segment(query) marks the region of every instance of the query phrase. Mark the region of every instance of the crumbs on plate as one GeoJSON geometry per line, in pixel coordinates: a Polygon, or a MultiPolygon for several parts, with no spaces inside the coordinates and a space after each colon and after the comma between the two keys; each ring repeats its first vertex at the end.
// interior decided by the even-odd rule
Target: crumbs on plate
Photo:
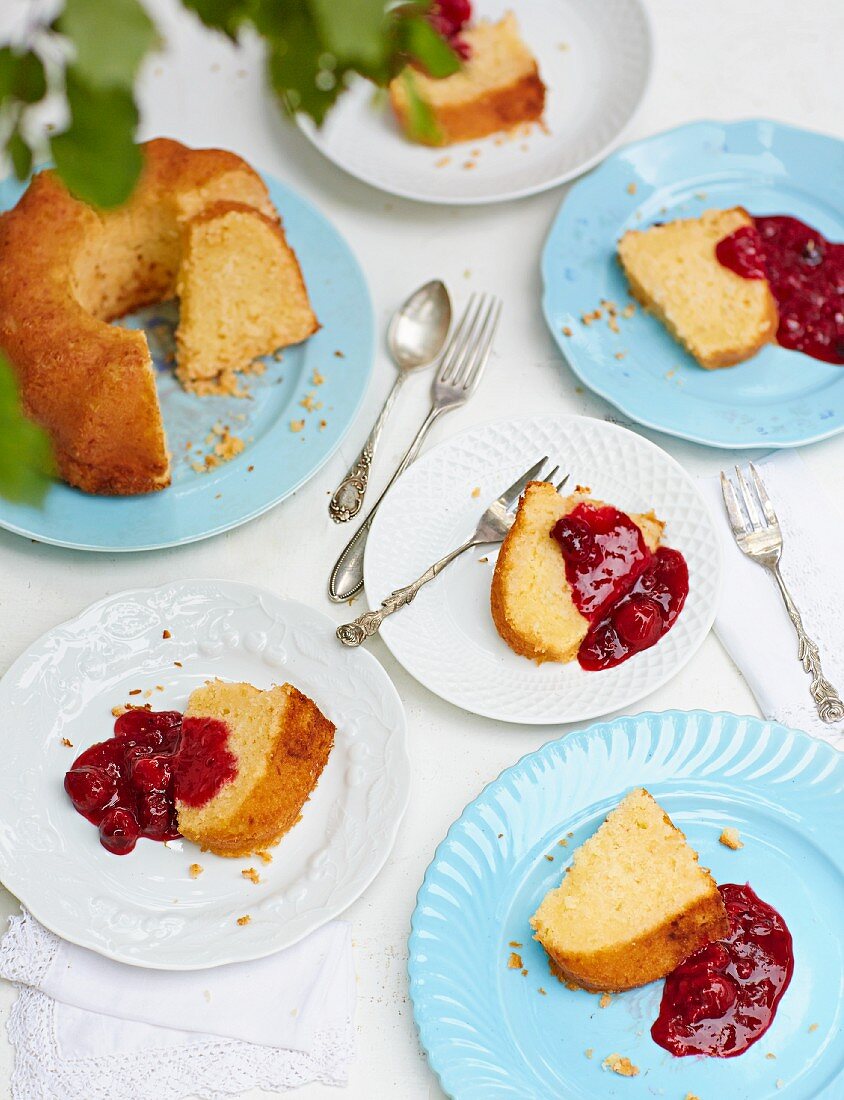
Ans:
{"type": "Polygon", "coordinates": [[[510,969],[522,970],[523,966],[522,957],[517,952],[511,952],[509,956],[507,967],[510,969]]]}
{"type": "Polygon", "coordinates": [[[720,844],[732,850],[738,850],[744,847],[744,845],[740,838],[740,834],[738,829],[734,827],[725,827],[721,833],[719,839],[720,844]]]}
{"type": "Polygon", "coordinates": [[[202,874],[204,870],[203,866],[197,863],[192,863],[189,868],[189,874],[192,879],[196,879],[202,874]]]}
{"type": "Polygon", "coordinates": [[[608,1069],[620,1076],[631,1077],[637,1076],[640,1072],[638,1067],[632,1063],[628,1057],[613,1053],[603,1060],[602,1067],[608,1069]]]}
{"type": "Polygon", "coordinates": [[[245,914],[237,919],[236,923],[240,926],[244,926],[248,925],[251,921],[251,915],[245,914]]]}
{"type": "Polygon", "coordinates": [[[241,875],[245,878],[251,881],[254,885],[260,884],[261,880],[260,875],[254,867],[250,867],[241,870],[241,875]]]}

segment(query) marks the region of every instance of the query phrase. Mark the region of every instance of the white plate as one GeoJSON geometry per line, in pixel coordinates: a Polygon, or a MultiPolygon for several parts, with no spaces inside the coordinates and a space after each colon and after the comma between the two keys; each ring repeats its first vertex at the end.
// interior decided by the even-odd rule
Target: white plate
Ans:
{"type": "Polygon", "coordinates": [[[494,137],[440,148],[430,148],[409,142],[398,128],[388,103],[381,102],[368,82],[359,80],[341,97],[321,130],[303,116],[299,120],[303,132],[326,157],[353,175],[381,189],[405,197],[434,203],[481,204],[537,193],[579,175],[602,159],[617,141],[632,118],[646,90],[652,63],[651,29],[641,0],[518,0],[474,0],[475,17],[498,19],[510,8],[516,11],[524,40],[535,54],[548,91],[545,116],[547,133],[537,127],[526,137],[518,136],[502,141],[494,137]]]}
{"type": "Polygon", "coordinates": [[[575,722],[628,707],[660,687],[691,659],[713,624],[720,584],[721,555],[711,515],[691,478],[676,461],[655,445],[624,428],[590,418],[564,415],[486,423],[438,446],[413,465],[398,481],[379,510],[368,540],[364,571],[369,606],[375,607],[393,590],[413,580],[435,561],[470,537],[485,507],[544,454],[570,474],[569,486],[588,486],[594,495],[628,512],[654,511],[666,524],[664,543],[683,552],[689,567],[690,591],[683,610],[670,632],[656,645],[608,671],[586,672],[576,663],[538,665],[510,650],[496,632],[489,609],[489,592],[498,547],[481,547],[466,553],[420,591],[414,602],[385,620],[380,634],[397,659],[419,681],[446,700],[481,716],[527,724],[575,722]]]}
{"type": "Polygon", "coordinates": [[[362,893],[382,867],[393,844],[409,795],[409,767],[403,706],[387,675],[371,654],[343,650],[334,639],[334,624],[319,612],[246,584],[200,579],[122,593],[95,604],[77,618],[48,632],[18,659],[0,683],[0,724],[4,731],[4,765],[0,779],[0,880],[49,928],[66,939],[124,963],[163,969],[195,969],[261,957],[289,946],[342,911],[362,893]],[[314,700],[337,727],[334,749],[300,821],[273,851],[272,864],[257,863],[262,881],[258,886],[243,878],[240,871],[254,861],[219,858],[181,839],[165,845],[143,839],[129,856],[113,856],[100,845],[97,830],[74,810],[62,787],[65,772],[80,751],[113,733],[112,706],[125,702],[134,688],[151,689],[154,709],[183,709],[191,691],[210,677],[248,681],[261,688],[289,680],[314,700]],[[205,872],[193,881],[188,868],[197,861],[205,872]],[[238,927],[237,917],[249,913],[251,923],[238,927]]]}

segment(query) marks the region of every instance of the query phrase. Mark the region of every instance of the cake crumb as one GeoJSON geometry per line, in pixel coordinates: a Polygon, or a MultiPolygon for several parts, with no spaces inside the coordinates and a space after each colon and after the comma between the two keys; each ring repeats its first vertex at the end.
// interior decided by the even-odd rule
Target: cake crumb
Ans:
{"type": "Polygon", "coordinates": [[[621,314],[622,318],[628,319],[633,316],[636,310],[636,306],[634,302],[630,302],[622,309],[621,314]]]}
{"type": "Polygon", "coordinates": [[[177,667],[182,668],[183,666],[182,662],[178,660],[174,660],[173,664],[177,667]]]}
{"type": "Polygon", "coordinates": [[[477,560],[480,564],[484,564],[488,563],[489,559],[487,555],[477,560]]]}
{"type": "Polygon", "coordinates": [[[508,945],[512,948],[519,948],[523,946],[522,942],[516,941],[509,941],[508,945]]]}
{"type": "Polygon", "coordinates": [[[299,403],[307,412],[312,412],[316,410],[318,405],[315,394],[312,392],[308,392],[305,396],[299,403]]]}
{"type": "Polygon", "coordinates": [[[212,996],[211,991],[206,988],[203,992],[204,999],[207,1003],[211,1003],[212,996]]]}
{"type": "Polygon", "coordinates": [[[241,875],[245,878],[251,881],[254,885],[260,884],[261,880],[260,875],[253,866],[242,870],[241,871],[241,875]]]}
{"type": "Polygon", "coordinates": [[[695,1095],[691,1093],[687,1093],[685,1098],[683,1099],[686,1100],[700,1100],[700,1098],[695,1095]]]}
{"type": "Polygon", "coordinates": [[[599,1006],[601,1009],[606,1008],[610,1004],[612,999],[610,993],[604,992],[601,996],[599,1002],[599,1006]]]}
{"type": "Polygon", "coordinates": [[[594,1052],[594,1048],[587,1048],[584,1052],[586,1058],[591,1060],[593,1056],[594,1052]]]}
{"type": "Polygon", "coordinates": [[[559,980],[562,981],[566,988],[572,991],[581,991],[581,987],[575,983],[564,979],[560,977],[559,980]]]}
{"type": "Polygon", "coordinates": [[[237,919],[236,923],[240,926],[248,925],[251,921],[251,915],[245,914],[237,919]]]}
{"type": "Polygon", "coordinates": [[[140,695],[142,689],[133,689],[128,692],[129,697],[140,695]]]}
{"type": "Polygon", "coordinates": [[[203,866],[197,863],[192,863],[189,868],[189,874],[192,879],[196,879],[202,874],[204,870],[203,866]]]}
{"type": "Polygon", "coordinates": [[[305,425],[304,418],[300,420],[291,420],[289,426],[291,432],[296,433],[300,432],[304,429],[305,425]]]}
{"type": "Polygon", "coordinates": [[[148,699],[152,697],[153,692],[152,689],[146,689],[143,693],[143,695],[144,699],[148,699]]]}
{"type": "Polygon", "coordinates": [[[509,969],[522,969],[523,965],[521,956],[515,952],[511,952],[508,961],[507,965],[509,969]]]}
{"type": "Polygon", "coordinates": [[[635,182],[631,181],[626,188],[627,193],[631,195],[635,195],[637,191],[637,185],[635,182]]]}
{"type": "Polygon", "coordinates": [[[561,839],[557,842],[558,846],[567,847],[568,847],[568,843],[566,839],[561,839]]]}
{"type": "Polygon", "coordinates": [[[541,995],[546,996],[547,994],[546,990],[542,987],[538,987],[538,993],[541,995]]]}
{"type": "Polygon", "coordinates": [[[480,495],[481,491],[480,487],[477,486],[471,490],[471,497],[476,500],[480,495]]]}
{"type": "Polygon", "coordinates": [[[171,633],[168,629],[164,629],[162,633],[162,638],[166,640],[171,638],[172,637],[171,633]]]}
{"type": "Polygon", "coordinates": [[[339,359],[345,358],[345,354],[340,349],[336,350],[333,353],[336,358],[341,358],[339,359]]]}
{"type": "Polygon", "coordinates": [[[814,1031],[818,1030],[819,1025],[818,1023],[814,1023],[809,1026],[808,1031],[810,1034],[816,1032],[814,1031]]]}
{"type": "Polygon", "coordinates": [[[451,163],[452,157],[448,156],[441,157],[435,162],[434,167],[439,169],[445,167],[451,163]]]}
{"type": "Polygon", "coordinates": [[[554,861],[554,856],[546,853],[545,858],[546,860],[552,862],[554,861]]]}
{"type": "Polygon", "coordinates": [[[562,333],[567,337],[571,337],[573,333],[571,327],[566,325],[562,327],[562,333]]]}
{"type": "Polygon", "coordinates": [[[523,968],[521,971],[522,976],[528,976],[528,972],[529,973],[527,968],[523,968]]]}
{"type": "Polygon", "coordinates": [[[327,426],[327,422],[324,418],[319,421],[319,428],[320,430],[324,430],[327,426]]]}
{"type": "Polygon", "coordinates": [[[73,743],[66,737],[61,737],[61,743],[63,746],[73,748],[73,743]]]}
{"type": "Polygon", "coordinates": [[[314,386],[318,386],[322,385],[325,381],[325,376],[318,370],[315,367],[312,372],[311,382],[314,386]]]}
{"type": "Polygon", "coordinates": [[[464,162],[462,166],[463,170],[470,170],[475,168],[477,164],[473,161],[469,160],[464,162]]]}
{"type": "Polygon", "coordinates": [[[765,1056],[766,1060],[776,1060],[776,1054],[772,1052],[767,1052],[765,1056]]]}
{"type": "Polygon", "coordinates": [[[619,351],[615,353],[614,352],[614,356],[617,360],[621,360],[625,358],[625,354],[627,354],[623,351],[619,351]]]}
{"type": "Polygon", "coordinates": [[[740,834],[738,829],[734,827],[726,827],[721,833],[719,839],[720,844],[732,850],[738,850],[744,847],[743,843],[740,838],[740,834]]]}
{"type": "Polygon", "coordinates": [[[259,851],[257,854],[260,859],[266,864],[270,864],[272,862],[273,858],[272,854],[266,851],[259,851]]]}
{"type": "Polygon", "coordinates": [[[633,1064],[628,1057],[613,1053],[603,1060],[602,1067],[608,1069],[620,1076],[631,1077],[637,1076],[640,1072],[638,1067],[633,1064]]]}

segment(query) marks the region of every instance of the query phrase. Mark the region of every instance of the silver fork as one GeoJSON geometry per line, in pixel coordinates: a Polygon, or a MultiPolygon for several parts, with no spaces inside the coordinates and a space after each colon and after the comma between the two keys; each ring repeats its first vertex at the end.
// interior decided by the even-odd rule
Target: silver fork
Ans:
{"type": "Polygon", "coordinates": [[[329,597],[335,602],[344,602],[363,589],[363,559],[366,542],[373,519],[386,494],[400,475],[415,459],[429,430],[441,415],[465,404],[477,388],[487,362],[501,312],[501,302],[496,296],[473,294],[442,357],[437,375],[432,386],[432,405],[422,425],[386,487],[338,558],[331,573],[328,587],[329,597]]]}
{"type": "Polygon", "coordinates": [[[810,691],[820,718],[825,724],[844,720],[844,704],[835,689],[823,675],[818,647],[805,632],[800,614],[782,576],[779,565],[783,546],[782,532],[774,509],[759,473],[751,462],[749,468],[755,495],[741,469],[735,466],[740,499],[733,484],[722,470],[720,477],[724,501],[736,543],[746,555],[769,570],[775,578],[790,618],[798,635],[798,657],[804,669],[812,677],[810,691]]]}
{"type": "MultiPolygon", "coordinates": [[[[377,633],[384,619],[412,601],[422,586],[432,580],[453,561],[469,549],[477,546],[502,542],[514,522],[516,506],[528,483],[537,479],[549,482],[560,472],[557,465],[543,477],[539,478],[539,473],[548,461],[547,455],[541,459],[523,474],[495,500],[489,505],[481,517],[473,534],[465,543],[453,550],[431,566],[414,582],[391,593],[381,604],[378,610],[366,612],[353,621],[337,628],[336,636],[347,647],[357,647],[367,638],[377,633]]],[[[555,487],[559,492],[569,479],[567,473],[555,487]]]]}

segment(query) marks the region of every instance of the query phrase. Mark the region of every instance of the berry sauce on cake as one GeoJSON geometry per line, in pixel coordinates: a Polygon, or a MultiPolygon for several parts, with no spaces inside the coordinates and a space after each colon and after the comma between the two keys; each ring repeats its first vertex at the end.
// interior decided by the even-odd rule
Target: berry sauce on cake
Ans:
{"type": "Polygon", "coordinates": [[[791,935],[781,914],[758,897],[749,885],[722,884],[718,888],[724,902],[730,926],[728,934],[722,939],[705,945],[691,955],[666,977],[659,1014],[650,1031],[655,1042],[677,1057],[700,1054],[726,1058],[741,1054],[767,1031],[773,1020],[779,1003],[791,980],[794,963],[791,935]]]}
{"type": "Polygon", "coordinates": [[[776,301],[779,317],[776,339],[781,346],[802,352],[814,358],[835,364],[844,364],[844,244],[830,242],[814,228],[794,217],[778,215],[753,218],[753,224],[739,228],[716,244],[716,258],[724,266],[747,280],[766,279],[776,301]]]}
{"type": "Polygon", "coordinates": [[[428,13],[428,18],[434,28],[442,37],[446,39],[451,47],[463,60],[467,60],[471,54],[471,47],[461,33],[472,17],[472,8],[470,0],[435,0],[428,13]]]}
{"type": "Polygon", "coordinates": [[[577,652],[578,663],[586,670],[595,671],[614,667],[636,653],[652,647],[670,629],[681,611],[688,593],[688,568],[680,551],[661,546],[651,551],[645,542],[641,529],[628,515],[611,506],[582,502],[555,523],[551,533],[559,546],[565,562],[566,577],[576,609],[591,624],[577,652]]]}
{"type": "Polygon", "coordinates": [[[163,842],[180,836],[176,807],[176,798],[196,806],[209,801],[236,773],[236,760],[227,748],[229,730],[225,723],[214,719],[184,718],[179,711],[157,712],[140,708],[129,710],[116,719],[113,737],[84,751],[65,775],[64,786],[76,810],[99,828],[101,844],[109,851],[120,856],[132,851],[140,837],[163,842]]]}

